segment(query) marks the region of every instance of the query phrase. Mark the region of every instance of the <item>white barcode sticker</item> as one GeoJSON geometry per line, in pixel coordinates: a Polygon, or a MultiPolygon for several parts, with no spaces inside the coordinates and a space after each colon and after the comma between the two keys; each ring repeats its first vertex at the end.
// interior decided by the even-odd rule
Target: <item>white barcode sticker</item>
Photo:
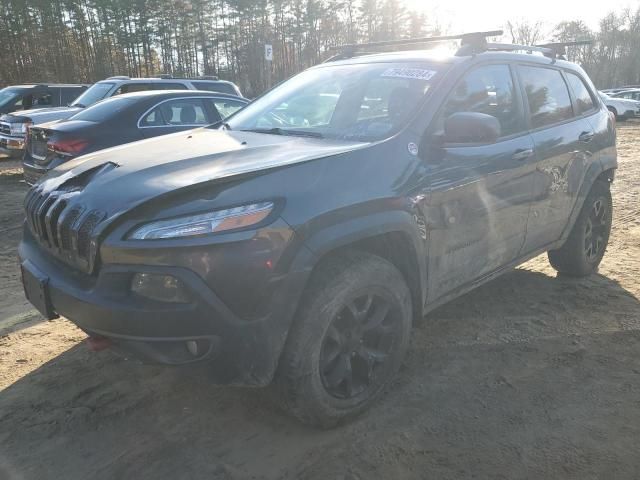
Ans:
{"type": "Polygon", "coordinates": [[[389,68],[382,73],[381,77],[394,78],[401,78],[421,80],[429,80],[433,78],[437,72],[432,70],[413,68],[389,68]]]}

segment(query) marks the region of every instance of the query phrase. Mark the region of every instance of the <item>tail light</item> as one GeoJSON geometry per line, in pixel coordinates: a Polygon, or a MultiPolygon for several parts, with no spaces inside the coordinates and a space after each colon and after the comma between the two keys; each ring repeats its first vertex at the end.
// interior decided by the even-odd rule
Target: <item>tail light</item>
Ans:
{"type": "Polygon", "coordinates": [[[89,144],[88,140],[80,139],[62,139],[58,140],[50,140],[47,144],[48,150],[65,155],[76,155],[82,152],[89,144]]]}

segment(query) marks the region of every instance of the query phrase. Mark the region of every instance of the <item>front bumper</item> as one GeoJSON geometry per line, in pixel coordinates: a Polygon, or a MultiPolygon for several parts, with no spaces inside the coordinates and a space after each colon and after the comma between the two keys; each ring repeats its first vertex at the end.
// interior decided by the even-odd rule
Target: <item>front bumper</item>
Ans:
{"type": "MultiPolygon", "coordinates": [[[[33,163],[30,163],[26,157],[22,162],[23,170],[23,175],[25,182],[29,185],[34,185],[42,176],[46,174],[49,170],[48,168],[39,166],[33,163]]],[[[29,156],[27,154],[25,157],[29,156]]]]}
{"type": "MultiPolygon", "coordinates": [[[[133,264],[103,265],[97,275],[87,275],[73,269],[41,249],[25,227],[24,237],[19,247],[20,263],[32,265],[47,278],[48,299],[55,314],[66,317],[91,336],[101,336],[109,338],[115,346],[145,361],[170,365],[202,364],[215,382],[222,384],[261,386],[268,384],[273,377],[296,305],[309,271],[304,268],[271,279],[268,287],[272,294],[266,312],[258,318],[247,320],[234,313],[198,274],[185,267],[133,264]],[[174,276],[186,286],[191,302],[182,304],[157,301],[136,295],[129,290],[134,273],[157,273],[174,276]],[[197,355],[188,349],[188,343],[199,345],[197,355]]],[[[246,291],[248,297],[257,293],[246,291]]]]}
{"type": "Polygon", "coordinates": [[[21,158],[24,153],[24,149],[25,143],[23,137],[19,137],[11,136],[0,134],[0,156],[4,157],[15,158],[21,158]]]}

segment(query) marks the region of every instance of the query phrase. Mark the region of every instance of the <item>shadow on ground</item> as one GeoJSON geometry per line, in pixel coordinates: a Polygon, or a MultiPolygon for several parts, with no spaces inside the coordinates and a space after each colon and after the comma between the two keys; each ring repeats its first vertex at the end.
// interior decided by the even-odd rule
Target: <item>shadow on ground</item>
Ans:
{"type": "Polygon", "coordinates": [[[550,478],[633,478],[640,469],[640,364],[639,301],[614,282],[601,275],[582,280],[555,278],[521,268],[435,311],[416,327],[411,349],[398,379],[374,408],[352,424],[330,431],[315,431],[297,424],[277,409],[268,389],[236,389],[213,386],[180,370],[140,365],[107,352],[91,354],[81,346],[73,347],[0,393],[0,479],[164,479],[187,478],[232,479],[293,478],[297,479],[550,478]]]}

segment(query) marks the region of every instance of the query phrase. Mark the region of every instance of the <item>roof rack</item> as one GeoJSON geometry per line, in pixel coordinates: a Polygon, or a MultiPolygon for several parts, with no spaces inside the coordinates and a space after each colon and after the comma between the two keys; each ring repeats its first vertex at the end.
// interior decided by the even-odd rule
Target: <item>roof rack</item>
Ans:
{"type": "Polygon", "coordinates": [[[487,44],[486,37],[501,36],[503,33],[502,29],[493,31],[481,32],[474,32],[456,35],[439,36],[399,40],[383,41],[355,44],[349,44],[333,47],[330,49],[339,52],[325,61],[328,62],[355,57],[359,54],[375,53],[375,49],[381,49],[385,52],[388,47],[413,47],[430,43],[440,42],[454,40],[461,40],[461,47],[465,47],[469,50],[475,50],[482,51],[481,48],[487,44]]]}
{"type": "Polygon", "coordinates": [[[566,59],[567,52],[565,48],[573,46],[578,46],[591,45],[593,42],[590,40],[584,40],[582,41],[558,42],[537,45],[535,46],[549,49],[553,51],[554,56],[562,59],[566,59]]]}

